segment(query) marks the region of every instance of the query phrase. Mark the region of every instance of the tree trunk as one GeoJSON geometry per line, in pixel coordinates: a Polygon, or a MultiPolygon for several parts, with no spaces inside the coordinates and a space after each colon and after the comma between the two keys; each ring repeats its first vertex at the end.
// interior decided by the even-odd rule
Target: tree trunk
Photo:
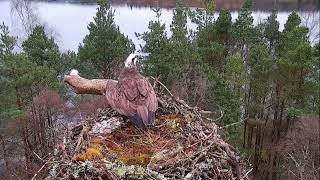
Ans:
{"type": "Polygon", "coordinates": [[[277,140],[281,139],[280,138],[281,133],[282,129],[282,121],[283,117],[284,105],[284,100],[282,100],[280,108],[280,114],[278,127],[277,136],[277,140]]]}
{"type": "Polygon", "coordinates": [[[249,128],[248,131],[249,129],[248,134],[247,144],[248,146],[246,147],[251,148],[252,147],[252,143],[253,129],[253,125],[251,124],[249,124],[249,128]]]}
{"type": "Polygon", "coordinates": [[[246,120],[244,122],[244,128],[243,141],[243,148],[246,148],[246,136],[247,128],[248,124],[246,120]]]}
{"type": "Polygon", "coordinates": [[[16,96],[16,103],[19,109],[22,109],[22,105],[20,93],[17,86],[16,88],[15,86],[16,96]]]}
{"type": "Polygon", "coordinates": [[[4,173],[5,171],[5,176],[7,176],[9,171],[9,165],[7,152],[6,147],[5,139],[1,134],[0,136],[0,140],[3,152],[3,159],[5,162],[5,169],[4,173]]]}
{"type": "MultiPolygon", "coordinates": [[[[30,149],[30,144],[27,138],[28,138],[27,135],[27,129],[26,125],[22,125],[22,129],[21,131],[22,135],[24,152],[25,156],[26,173],[29,179],[30,178],[32,177],[32,168],[31,157],[31,153],[29,149],[30,149]]],[[[28,122],[23,122],[26,123],[28,122]]]]}
{"type": "Polygon", "coordinates": [[[261,125],[259,124],[257,125],[256,134],[255,151],[254,155],[253,166],[253,176],[256,177],[258,173],[259,164],[261,153],[261,125]]]}

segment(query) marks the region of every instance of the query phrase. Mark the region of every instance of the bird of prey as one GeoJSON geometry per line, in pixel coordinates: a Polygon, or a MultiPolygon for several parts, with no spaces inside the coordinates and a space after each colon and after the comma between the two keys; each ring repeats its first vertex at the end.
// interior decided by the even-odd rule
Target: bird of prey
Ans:
{"type": "Polygon", "coordinates": [[[108,105],[117,112],[130,118],[134,125],[140,128],[144,128],[148,125],[152,124],[155,118],[155,113],[158,107],[156,94],[152,86],[149,82],[144,76],[139,73],[136,63],[142,58],[142,55],[130,54],[124,63],[125,65],[119,76],[118,81],[110,79],[91,79],[91,80],[80,77],[77,70],[72,70],[69,75],[64,75],[64,81],[70,85],[74,91],[78,94],[92,94],[105,95],[108,105]]]}
{"type": "Polygon", "coordinates": [[[146,78],[142,75],[138,71],[136,63],[141,59],[141,56],[134,54],[130,54],[125,62],[125,66],[119,75],[118,82],[116,86],[106,86],[105,94],[107,99],[108,104],[115,110],[120,113],[130,118],[130,119],[136,126],[140,128],[144,128],[148,125],[152,124],[155,118],[155,113],[158,107],[156,94],[152,86],[146,78]]]}

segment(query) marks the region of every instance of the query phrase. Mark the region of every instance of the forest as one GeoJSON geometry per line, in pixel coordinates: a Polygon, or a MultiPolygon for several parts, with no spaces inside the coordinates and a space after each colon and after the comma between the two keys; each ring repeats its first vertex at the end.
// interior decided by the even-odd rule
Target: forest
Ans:
{"type": "Polygon", "coordinates": [[[170,37],[161,21],[161,8],[153,8],[154,20],[150,21],[147,32],[135,35],[145,43],[136,48],[132,40],[123,34],[114,20],[114,12],[108,0],[99,0],[96,15],[87,27],[89,32],[79,45],[78,52],[69,51],[61,52],[54,38],[43,24],[30,24],[28,35],[21,43],[11,33],[7,25],[2,22],[0,29],[0,179],[30,179],[42,165],[44,161],[63,140],[60,136],[60,132],[67,128],[69,123],[82,121],[83,117],[105,107],[101,97],[88,95],[75,96],[63,81],[63,76],[75,67],[84,78],[109,78],[116,79],[128,54],[138,51],[149,53],[140,69],[144,75],[158,78],[177,97],[184,100],[194,107],[214,112],[222,117],[213,123],[225,128],[221,133],[226,140],[239,150],[242,158],[252,165],[252,177],[256,179],[317,179],[319,175],[320,159],[319,143],[320,49],[319,36],[310,41],[311,30],[304,26],[298,12],[294,11],[290,13],[282,31],[279,30],[278,14],[276,3],[270,16],[255,26],[252,15],[253,0],[245,0],[234,23],[230,12],[226,8],[216,12],[214,0],[202,0],[203,7],[193,11],[185,7],[182,0],[177,0],[170,29],[170,37]],[[193,31],[188,29],[186,24],[189,18],[198,27],[193,31]],[[213,16],[217,12],[219,16],[213,16]]]}

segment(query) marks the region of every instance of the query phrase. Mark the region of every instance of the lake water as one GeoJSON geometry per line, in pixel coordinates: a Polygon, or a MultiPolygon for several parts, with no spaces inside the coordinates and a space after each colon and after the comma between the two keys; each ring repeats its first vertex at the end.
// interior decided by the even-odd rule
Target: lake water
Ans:
{"type": "MultiPolygon", "coordinates": [[[[62,51],[71,50],[77,51],[79,43],[81,43],[83,39],[88,32],[87,25],[92,20],[96,12],[97,5],[91,4],[75,4],[65,3],[43,2],[33,2],[32,5],[33,9],[40,20],[40,22],[45,24],[51,31],[62,51]]],[[[136,38],[135,33],[142,33],[147,31],[149,21],[155,19],[155,15],[151,9],[147,7],[132,7],[124,5],[112,5],[113,9],[115,9],[115,21],[119,26],[121,31],[132,39],[138,49],[139,44],[144,43],[136,38]]],[[[0,22],[4,22],[9,27],[11,32],[22,40],[25,34],[19,20],[18,16],[11,11],[12,5],[10,1],[4,0],[6,1],[0,1],[0,22]]],[[[319,20],[320,18],[319,11],[315,12],[308,12],[304,11],[299,13],[303,18],[303,23],[308,25],[312,29],[311,38],[312,41],[319,33],[319,20]]],[[[162,9],[161,21],[165,24],[169,35],[169,27],[173,16],[172,9],[162,9]]],[[[254,11],[253,14],[255,25],[267,18],[270,14],[270,12],[262,11],[254,11]]],[[[278,16],[278,20],[280,23],[280,30],[282,30],[289,14],[288,12],[279,12],[278,16]]],[[[232,19],[233,21],[238,17],[238,12],[232,12],[232,19]]],[[[195,25],[189,21],[188,26],[189,29],[195,29],[195,25]]]]}

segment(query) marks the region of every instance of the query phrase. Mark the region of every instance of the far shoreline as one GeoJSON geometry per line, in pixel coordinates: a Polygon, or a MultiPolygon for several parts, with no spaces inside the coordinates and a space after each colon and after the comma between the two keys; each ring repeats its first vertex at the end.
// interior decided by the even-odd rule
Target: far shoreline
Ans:
{"type": "MultiPolygon", "coordinates": [[[[320,2],[316,0],[305,0],[302,4],[301,0],[278,0],[277,5],[274,5],[274,1],[266,0],[253,0],[253,6],[252,11],[271,11],[275,7],[280,11],[291,11],[295,10],[300,11],[320,11],[320,2]]],[[[110,0],[111,4],[120,6],[139,7],[143,8],[148,7],[155,7],[159,6],[161,8],[170,9],[175,8],[176,0],[110,0]]],[[[227,9],[231,11],[236,11],[240,10],[241,6],[242,6],[243,0],[215,0],[217,12],[222,9],[227,9]]],[[[33,1],[55,3],[85,4],[92,5],[96,4],[96,0],[31,0],[33,1]]],[[[201,8],[200,0],[184,0],[184,4],[188,7],[193,8],[201,8]]],[[[1,1],[7,1],[3,0],[1,1]]]]}

